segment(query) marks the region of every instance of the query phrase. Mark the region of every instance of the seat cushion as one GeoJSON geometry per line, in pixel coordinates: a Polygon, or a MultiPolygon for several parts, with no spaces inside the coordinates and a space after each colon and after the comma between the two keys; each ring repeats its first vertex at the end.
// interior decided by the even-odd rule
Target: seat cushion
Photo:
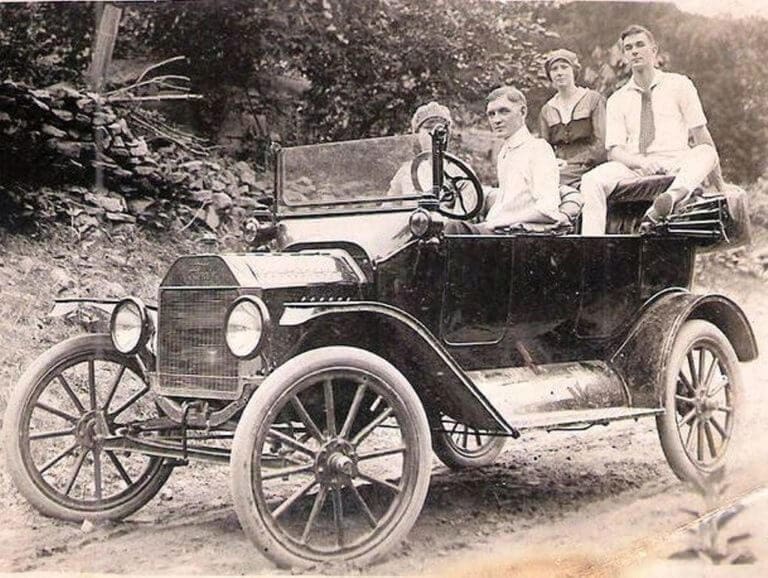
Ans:
{"type": "Polygon", "coordinates": [[[651,202],[661,193],[665,191],[670,186],[674,179],[674,176],[666,175],[655,175],[653,176],[633,178],[620,181],[608,198],[608,204],[643,202],[644,201],[651,202]]]}

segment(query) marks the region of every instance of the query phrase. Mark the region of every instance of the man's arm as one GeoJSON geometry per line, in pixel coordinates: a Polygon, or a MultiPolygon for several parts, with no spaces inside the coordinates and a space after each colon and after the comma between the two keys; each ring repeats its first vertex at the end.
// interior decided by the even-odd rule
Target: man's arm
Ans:
{"type": "MultiPolygon", "coordinates": [[[[702,125],[690,129],[689,132],[690,139],[694,146],[703,145],[709,145],[716,149],[713,139],[706,125],[702,125]]],[[[718,162],[708,177],[716,190],[720,191],[724,190],[725,185],[718,156],[718,162]]]]}

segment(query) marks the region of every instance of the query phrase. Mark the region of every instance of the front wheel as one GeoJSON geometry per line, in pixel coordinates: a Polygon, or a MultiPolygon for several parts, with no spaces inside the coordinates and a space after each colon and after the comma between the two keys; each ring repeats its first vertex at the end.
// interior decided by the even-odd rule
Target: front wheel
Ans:
{"type": "Polygon", "coordinates": [[[664,378],[662,402],[665,412],[656,419],[663,451],[674,473],[684,481],[701,482],[724,466],[728,449],[732,444],[743,384],[737,357],[730,343],[723,333],[711,323],[701,320],[692,320],[685,323],[680,330],[672,349],[664,378]]]}
{"type": "Polygon", "coordinates": [[[463,423],[458,422],[442,414],[440,421],[435,425],[440,429],[432,438],[434,452],[445,465],[453,469],[460,469],[481,467],[493,464],[503,449],[506,441],[504,437],[490,436],[463,423]]]}
{"type": "Polygon", "coordinates": [[[234,505],[244,531],[264,554],[282,567],[305,567],[320,563],[350,562],[363,565],[383,555],[405,537],[421,510],[427,491],[431,472],[430,431],[422,403],[404,376],[391,364],[370,352],[350,347],[324,347],[301,354],[274,371],[257,390],[243,413],[235,434],[231,463],[231,477],[234,505]]]}
{"type": "Polygon", "coordinates": [[[173,469],[164,459],[140,454],[103,449],[101,439],[115,434],[118,429],[131,421],[157,415],[153,405],[146,397],[150,387],[136,357],[122,355],[114,349],[109,335],[98,334],[73,337],[55,346],[40,356],[21,377],[9,400],[4,425],[4,443],[9,471],[18,489],[31,504],[44,514],[65,520],[78,521],[85,519],[120,519],[136,511],[149,501],[162,487],[173,469]]]}

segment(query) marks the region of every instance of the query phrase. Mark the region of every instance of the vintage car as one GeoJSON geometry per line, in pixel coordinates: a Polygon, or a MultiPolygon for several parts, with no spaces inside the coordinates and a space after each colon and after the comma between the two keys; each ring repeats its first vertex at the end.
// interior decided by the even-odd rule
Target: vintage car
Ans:
{"type": "Polygon", "coordinates": [[[434,129],[432,152],[418,153],[413,138],[405,136],[284,148],[276,156],[275,195],[270,210],[249,222],[249,249],[243,253],[182,256],[170,268],[159,287],[156,306],[131,296],[119,301],[67,300],[57,303],[57,312],[93,305],[111,313],[109,332],[75,336],[48,350],[27,369],[14,389],[6,414],[4,442],[9,470],[21,493],[43,514],[67,520],[119,519],[134,513],[157,494],[175,467],[196,460],[230,463],[232,500],[243,529],[261,552],[279,565],[304,567],[325,562],[364,564],[384,554],[406,536],[422,508],[429,485],[434,453],[451,468],[491,465],[510,437],[520,443],[527,430],[577,430],[621,420],[655,418],[663,451],[677,476],[698,481],[721,469],[739,427],[740,364],[758,357],[756,341],[743,311],[724,295],[690,293],[696,252],[732,242],[740,224],[737,207],[724,195],[703,195],[648,232],[637,233],[638,217],[669,181],[661,177],[623,185],[611,196],[609,235],[591,238],[560,228],[514,228],[495,235],[453,235],[444,233],[446,220],[472,218],[483,205],[484,190],[468,165],[446,151],[445,129],[434,129]],[[413,194],[389,194],[392,177],[404,168],[412,176],[413,194]],[[430,183],[419,182],[426,162],[430,183]]]}

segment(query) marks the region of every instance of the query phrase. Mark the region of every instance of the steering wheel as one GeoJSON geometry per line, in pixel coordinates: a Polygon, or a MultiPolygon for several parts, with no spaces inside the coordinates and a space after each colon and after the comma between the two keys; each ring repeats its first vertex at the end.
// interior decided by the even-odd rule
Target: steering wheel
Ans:
{"type": "MultiPolygon", "coordinates": [[[[479,214],[484,204],[484,194],[482,186],[477,177],[470,167],[458,158],[448,153],[443,153],[443,185],[439,195],[437,211],[446,217],[462,220],[470,220],[479,214]]],[[[432,162],[432,151],[427,151],[417,154],[411,164],[411,175],[412,181],[417,191],[422,193],[431,188],[419,182],[419,168],[423,162],[432,162]]]]}

